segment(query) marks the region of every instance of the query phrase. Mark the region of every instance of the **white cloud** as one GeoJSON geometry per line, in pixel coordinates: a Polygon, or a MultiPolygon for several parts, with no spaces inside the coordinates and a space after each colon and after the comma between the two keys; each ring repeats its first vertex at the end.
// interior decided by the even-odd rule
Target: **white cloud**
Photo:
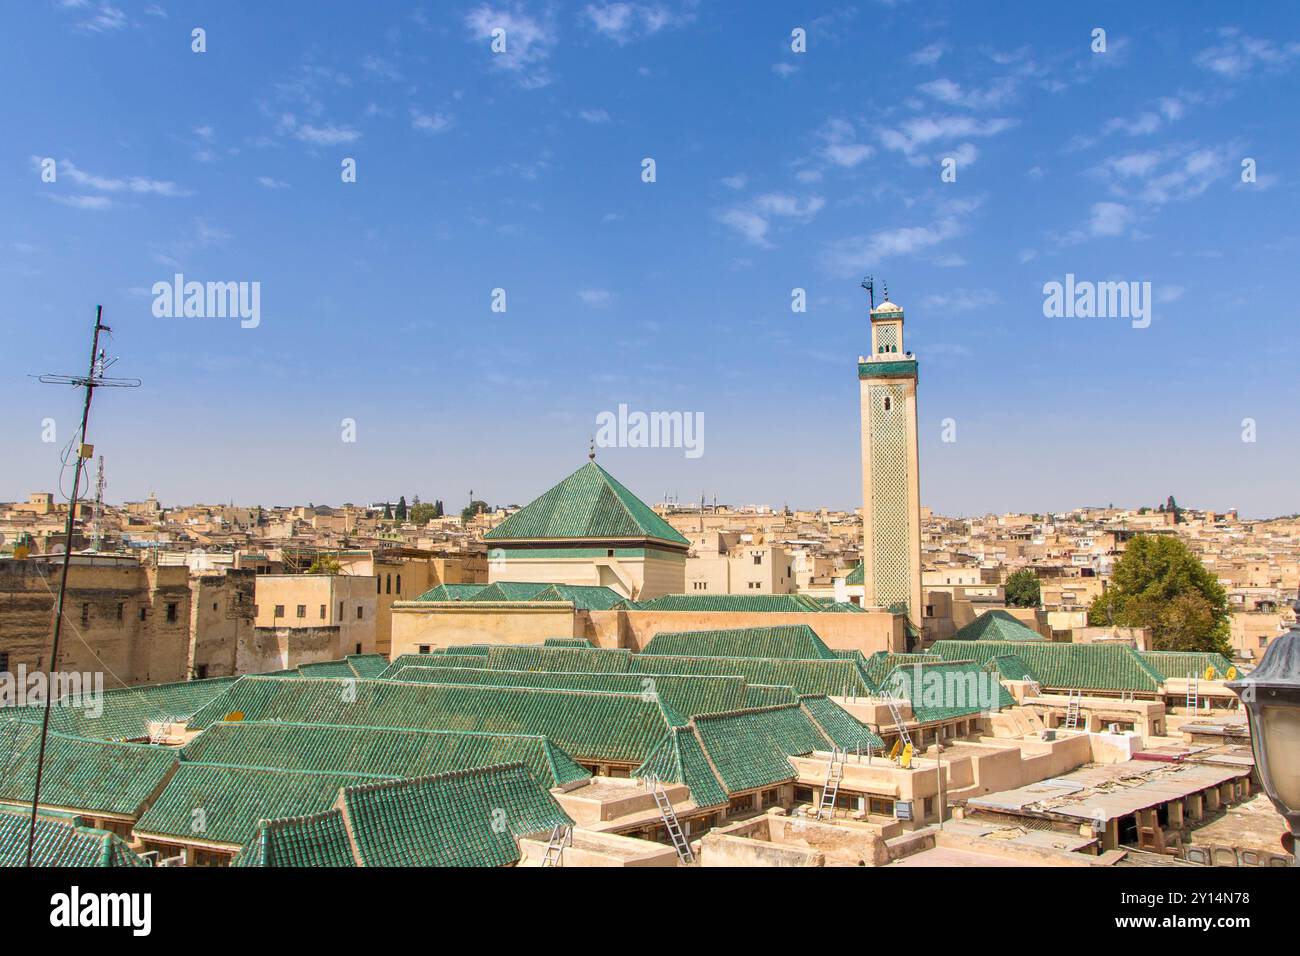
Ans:
{"type": "Polygon", "coordinates": [[[589,4],[583,9],[583,17],[597,32],[621,46],[635,39],[656,34],[663,29],[689,21],[692,17],[675,15],[664,6],[624,2],[589,4]]]}
{"type": "Polygon", "coordinates": [[[52,195],[51,198],[55,201],[73,208],[79,209],[100,211],[110,209],[113,205],[112,201],[103,196],[75,195],[52,195]]]}
{"type": "Polygon", "coordinates": [[[798,71],[798,67],[792,64],[784,62],[779,62],[772,65],[772,72],[784,79],[792,75],[798,71]]]}
{"type": "Polygon", "coordinates": [[[1089,231],[1094,236],[1114,236],[1123,234],[1133,220],[1133,213],[1128,207],[1121,204],[1110,202],[1101,202],[1093,205],[1090,210],[1089,231]]]}
{"type": "MultiPolygon", "coordinates": [[[[80,186],[103,192],[127,192],[157,195],[168,197],[182,197],[190,194],[172,182],[154,179],[144,176],[108,177],[87,172],[79,168],[70,159],[63,159],[56,166],[59,177],[69,179],[80,186]]],[[[31,161],[34,168],[40,168],[41,158],[33,156],[31,161]]]]}
{"type": "Polygon", "coordinates": [[[939,244],[962,235],[966,230],[965,218],[982,204],[980,199],[971,199],[946,205],[937,219],[929,224],[879,230],[869,234],[847,238],[827,243],[820,256],[820,265],[825,271],[838,276],[853,275],[874,269],[884,260],[909,256],[926,251],[939,244]]]}
{"type": "Polygon", "coordinates": [[[1157,205],[1194,198],[1205,192],[1212,184],[1233,172],[1241,148],[1234,144],[1225,144],[1215,147],[1203,148],[1181,145],[1108,157],[1093,172],[1108,182],[1112,193],[1119,197],[1157,205]]]}
{"type": "Polygon", "coordinates": [[[825,200],[819,196],[813,196],[803,199],[784,193],[767,193],[716,214],[717,220],[739,234],[746,242],[766,248],[771,246],[768,236],[774,220],[782,219],[798,222],[810,221],[825,205],[825,200]]]}
{"type": "Polygon", "coordinates": [[[819,152],[822,158],[834,165],[844,168],[853,168],[874,154],[875,148],[868,144],[857,142],[857,135],[854,125],[848,120],[832,117],[817,134],[827,143],[819,152]]]}
{"type": "Polygon", "coordinates": [[[1005,105],[1015,98],[1017,86],[1016,81],[1009,76],[993,80],[986,88],[963,89],[957,82],[944,78],[938,79],[922,84],[918,87],[920,91],[945,104],[971,110],[982,110],[995,109],[1005,105]]]}
{"type": "Polygon", "coordinates": [[[983,119],[959,116],[915,117],[905,121],[897,128],[881,130],[880,138],[886,147],[910,156],[919,149],[937,141],[953,141],[958,139],[983,138],[997,135],[1016,126],[1018,121],[1008,118],[993,118],[983,119]]]}
{"type": "Polygon", "coordinates": [[[363,58],[361,65],[365,71],[380,78],[392,81],[400,80],[403,76],[392,60],[374,55],[368,55],[363,58]]]}
{"type": "Polygon", "coordinates": [[[289,184],[283,181],[267,176],[259,176],[256,181],[265,188],[274,189],[281,189],[288,188],[289,184]]]}
{"type": "Polygon", "coordinates": [[[413,107],[410,111],[412,129],[428,133],[439,133],[444,132],[452,126],[452,118],[442,113],[427,114],[413,107]]]}
{"type": "Polygon", "coordinates": [[[610,121],[610,117],[607,111],[603,109],[582,110],[578,115],[583,121],[594,124],[602,123],[606,123],[610,121]]]}
{"type": "MultiPolygon", "coordinates": [[[[128,22],[124,12],[108,3],[100,3],[89,17],[76,23],[75,28],[84,32],[101,33],[119,30],[125,27],[128,22]]],[[[87,5],[83,3],[64,4],[65,7],[83,8],[87,5]]]]}
{"type": "Polygon", "coordinates": [[[352,143],[362,137],[360,132],[348,126],[341,126],[330,123],[317,124],[313,123],[299,123],[294,114],[288,113],[281,116],[278,125],[279,132],[287,132],[299,140],[316,145],[336,145],[352,143]]]}
{"type": "Polygon", "coordinates": [[[935,42],[919,49],[910,55],[909,59],[913,64],[925,66],[934,64],[947,52],[948,48],[946,44],[941,42],[935,42]]]}
{"type": "Polygon", "coordinates": [[[1194,59],[1197,65],[1221,76],[1231,79],[1242,79],[1261,69],[1273,72],[1282,72],[1290,68],[1300,57],[1300,42],[1277,43],[1271,40],[1255,38],[1242,34],[1232,27],[1219,31],[1223,43],[1201,50],[1194,59]]]}
{"type": "Polygon", "coordinates": [[[558,32],[554,22],[554,11],[549,7],[540,19],[525,12],[526,6],[520,3],[511,8],[495,8],[485,4],[470,12],[464,20],[474,39],[495,68],[516,74],[520,85],[529,89],[541,88],[552,81],[545,65],[558,41],[558,32]],[[505,52],[493,54],[490,47],[493,31],[498,29],[505,30],[505,52]]]}
{"type": "Polygon", "coordinates": [[[1184,287],[1177,285],[1162,285],[1155,290],[1155,301],[1158,303],[1168,303],[1176,301],[1182,297],[1185,291],[1184,287]]]}
{"type": "Polygon", "coordinates": [[[725,177],[720,182],[728,188],[738,190],[744,188],[748,181],[748,177],[743,174],[737,174],[725,177]]]}
{"type": "Polygon", "coordinates": [[[595,307],[603,307],[612,303],[613,295],[610,291],[602,289],[586,289],[578,291],[577,295],[584,304],[595,307]]]}
{"type": "Polygon", "coordinates": [[[921,302],[922,308],[928,311],[942,311],[952,313],[975,310],[997,304],[1000,300],[997,293],[990,289],[969,289],[959,288],[947,292],[930,294],[924,297],[921,302]]]}

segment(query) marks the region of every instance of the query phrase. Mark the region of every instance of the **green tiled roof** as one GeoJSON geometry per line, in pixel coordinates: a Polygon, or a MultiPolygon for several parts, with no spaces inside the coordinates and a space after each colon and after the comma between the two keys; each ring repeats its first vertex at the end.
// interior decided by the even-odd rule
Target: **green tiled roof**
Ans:
{"type": "Polygon", "coordinates": [[[871,692],[853,660],[839,658],[828,660],[781,660],[739,657],[690,657],[660,654],[634,656],[631,669],[636,673],[741,675],[750,684],[790,686],[799,694],[828,694],[840,696],[863,696],[871,692]]]}
{"type": "Polygon", "coordinates": [[[799,704],[820,731],[842,750],[855,753],[885,750],[883,740],[870,729],[826,696],[806,695],[799,698],[799,704]]]}
{"type": "Polygon", "coordinates": [[[522,764],[509,764],[382,784],[350,786],[341,795],[342,808],[355,841],[355,852],[365,866],[396,866],[477,867],[513,865],[520,860],[517,837],[551,831],[552,827],[574,823],[522,764]]]}
{"type": "Polygon", "coordinates": [[[729,801],[729,795],[709,765],[693,727],[674,727],[663,739],[643,765],[632,772],[634,777],[644,777],[654,774],[663,782],[683,784],[688,787],[693,801],[701,808],[725,806],[729,801]]]}
{"type": "Polygon", "coordinates": [[[316,814],[259,822],[252,840],[234,857],[231,865],[238,867],[297,867],[334,868],[355,866],[342,814],[337,808],[316,814]]]}
{"type": "MultiPolygon", "coordinates": [[[[109,832],[84,826],[76,817],[37,816],[32,864],[38,867],[142,867],[149,865],[132,851],[121,838],[109,832]]],[[[0,867],[25,867],[31,822],[30,813],[0,809],[0,867]]]]}
{"type": "Polygon", "coordinates": [[[463,666],[459,660],[450,664],[438,662],[442,659],[449,656],[457,658],[474,656],[478,663],[474,664],[465,663],[464,666],[483,666],[487,655],[487,645],[468,645],[451,648],[456,653],[448,654],[446,648],[433,648],[428,654],[403,654],[394,659],[378,676],[382,679],[389,679],[402,668],[406,666],[438,667],[443,666],[463,666]]]}
{"type": "Polygon", "coordinates": [[[800,613],[866,613],[856,605],[834,602],[826,603],[805,595],[797,594],[669,594],[643,602],[628,602],[628,609],[664,611],[692,611],[696,612],[721,611],[800,613]]]}
{"type": "Polygon", "coordinates": [[[640,652],[644,655],[659,654],[706,657],[754,657],[778,659],[835,659],[835,655],[807,624],[657,633],[640,652]]]}
{"type": "Polygon", "coordinates": [[[371,727],[397,727],[545,736],[576,760],[641,762],[670,726],[687,722],[661,700],[641,695],[547,689],[415,683],[358,679],[345,686],[343,681],[246,676],[240,679],[220,701],[195,715],[190,728],[200,730],[237,710],[249,721],[285,721],[371,727]]]}
{"type": "MultiPolygon", "coordinates": [[[[375,779],[367,775],[234,766],[183,761],[159,797],[136,823],[136,835],[168,837],[184,842],[210,842],[241,847],[251,840],[260,821],[320,813],[333,806],[342,787],[375,779]]],[[[324,681],[310,681],[320,687],[324,681]]]]}
{"type": "Polygon", "coordinates": [[[907,360],[864,362],[858,364],[859,378],[908,376],[917,378],[917,362],[913,359],[907,360]]]}
{"type": "Polygon", "coordinates": [[[935,662],[935,655],[924,653],[916,653],[912,654],[877,651],[865,660],[864,666],[866,678],[874,688],[879,688],[882,682],[896,667],[916,663],[935,662]]]}
{"type": "Polygon", "coordinates": [[[349,655],[346,659],[351,666],[356,676],[366,678],[378,677],[388,666],[388,659],[382,654],[364,654],[362,655],[349,655]]]}
{"type": "Polygon", "coordinates": [[[1217,679],[1223,680],[1229,668],[1234,666],[1230,660],[1216,652],[1141,651],[1137,651],[1138,656],[1163,678],[1186,679],[1190,673],[1203,680],[1208,668],[1213,667],[1217,679]]]}
{"type": "MultiPolygon", "coordinates": [[[[51,708],[50,729],[69,735],[102,740],[141,740],[149,738],[148,723],[184,719],[201,706],[222,693],[235,681],[234,677],[157,684],[105,690],[101,697],[102,711],[95,717],[82,706],[62,706],[58,704],[51,708]]],[[[43,707],[29,706],[9,711],[9,716],[20,720],[41,722],[43,707]]]]}
{"type": "Polygon", "coordinates": [[[1045,641],[1044,637],[1036,631],[1024,624],[1008,612],[1000,609],[993,609],[982,614],[950,636],[953,640],[1045,641]]]}
{"type": "Polygon", "coordinates": [[[898,665],[881,683],[881,689],[906,697],[911,703],[912,712],[918,722],[927,723],[971,716],[1014,706],[1014,700],[1000,682],[996,683],[996,701],[988,698],[993,676],[978,663],[968,660],[952,661],[931,657],[924,661],[898,665]],[[917,678],[918,668],[921,674],[919,684],[917,678]]]}
{"type": "Polygon", "coordinates": [[[613,673],[627,672],[630,667],[631,651],[624,649],[551,647],[538,645],[496,645],[489,648],[486,667],[493,669],[575,672],[582,671],[613,673]]]}
{"type": "Polygon", "coordinates": [[[864,562],[859,561],[855,567],[850,571],[845,580],[846,585],[865,585],[865,577],[864,562]]]}
{"type": "Polygon", "coordinates": [[[647,538],[684,545],[690,542],[595,462],[592,460],[483,536],[488,541],[559,539],[624,539],[647,538]]]}
{"type": "Polygon", "coordinates": [[[739,676],[701,675],[656,675],[623,673],[524,671],[459,668],[424,668],[412,666],[402,668],[392,679],[430,683],[525,687],[557,688],[625,693],[658,693],[673,711],[688,717],[695,714],[732,710],[745,706],[745,680],[739,676]]]}
{"type": "Polygon", "coordinates": [[[985,669],[995,669],[999,674],[1001,680],[1028,681],[1039,683],[1039,679],[1025,663],[1021,657],[1013,654],[1004,654],[989,659],[984,665],[985,669]]]}
{"type": "Polygon", "coordinates": [[[1084,690],[1158,692],[1163,678],[1130,647],[1116,644],[1077,644],[1042,641],[944,641],[935,642],[929,651],[947,660],[973,660],[982,665],[995,656],[1010,654],[1018,656],[1037,677],[1044,688],[1063,690],[1084,690]]]}
{"type": "Polygon", "coordinates": [[[466,600],[472,597],[485,588],[487,584],[440,584],[416,597],[415,601],[441,602],[466,600]]]}
{"type": "Polygon", "coordinates": [[[329,678],[333,677],[350,678],[357,676],[349,663],[345,660],[328,661],[311,663],[300,665],[297,669],[299,676],[304,677],[329,678]]]}
{"type": "Polygon", "coordinates": [[[704,751],[728,792],[733,793],[793,780],[795,772],[787,757],[829,748],[829,743],[797,704],[696,717],[692,722],[704,751]]]}
{"type": "Polygon", "coordinates": [[[798,696],[790,686],[746,684],[743,708],[751,708],[771,706],[781,704],[790,704],[798,702],[798,696]]]}
{"type": "MultiPolygon", "coordinates": [[[[42,806],[90,812],[135,815],[172,772],[177,763],[176,751],[145,744],[117,743],[73,737],[51,732],[47,739],[40,797],[42,806]]],[[[32,799],[39,748],[40,729],[38,725],[14,721],[0,725],[0,800],[22,802],[32,799]]]]}
{"type": "Polygon", "coordinates": [[[572,647],[589,648],[594,646],[587,638],[548,638],[543,641],[544,646],[572,647]]]}
{"type": "Polygon", "coordinates": [[[299,770],[348,772],[393,777],[413,777],[519,761],[549,787],[587,779],[590,775],[544,736],[275,722],[274,723],[243,722],[212,724],[181,750],[185,761],[299,770]]]}
{"type": "MultiPolygon", "coordinates": [[[[571,585],[561,585],[557,584],[538,594],[533,600],[558,600],[573,603],[578,610],[605,610],[609,609],[624,599],[618,592],[603,586],[571,585]]],[[[565,639],[582,641],[589,647],[591,643],[580,639],[565,639]]],[[[550,646],[554,639],[550,639],[545,642],[550,646]]]]}

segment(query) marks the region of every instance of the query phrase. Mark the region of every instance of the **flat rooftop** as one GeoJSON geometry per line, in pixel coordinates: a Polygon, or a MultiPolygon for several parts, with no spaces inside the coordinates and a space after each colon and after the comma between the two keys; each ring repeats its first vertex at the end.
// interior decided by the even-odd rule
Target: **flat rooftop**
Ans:
{"type": "Polygon", "coordinates": [[[1131,760],[1115,764],[1086,767],[1067,774],[1022,787],[971,798],[965,802],[968,808],[993,812],[1056,816],[1084,821],[1110,820],[1131,815],[1138,811],[1170,802],[1248,774],[1250,766],[1173,763],[1151,760],[1131,760]]]}

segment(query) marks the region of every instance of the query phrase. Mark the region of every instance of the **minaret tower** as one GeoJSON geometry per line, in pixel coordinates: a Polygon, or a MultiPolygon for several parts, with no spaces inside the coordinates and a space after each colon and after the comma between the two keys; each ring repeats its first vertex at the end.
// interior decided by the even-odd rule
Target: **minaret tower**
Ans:
{"type": "Polygon", "coordinates": [[[875,306],[872,280],[862,283],[871,295],[871,355],[858,358],[862,435],[864,605],[905,610],[915,627],[921,628],[923,615],[921,588],[919,477],[916,394],[918,361],[903,346],[904,310],[889,300],[887,290],[880,306],[875,306]]]}

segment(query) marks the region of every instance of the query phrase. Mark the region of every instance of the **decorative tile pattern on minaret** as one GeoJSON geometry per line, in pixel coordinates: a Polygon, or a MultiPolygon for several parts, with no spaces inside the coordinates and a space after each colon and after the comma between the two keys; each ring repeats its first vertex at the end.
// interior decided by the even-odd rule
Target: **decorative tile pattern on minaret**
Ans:
{"type": "Polygon", "coordinates": [[[905,608],[914,624],[921,624],[919,472],[916,398],[917,362],[903,347],[903,309],[888,300],[871,311],[872,354],[859,359],[863,445],[863,563],[866,606],[905,608]]]}

